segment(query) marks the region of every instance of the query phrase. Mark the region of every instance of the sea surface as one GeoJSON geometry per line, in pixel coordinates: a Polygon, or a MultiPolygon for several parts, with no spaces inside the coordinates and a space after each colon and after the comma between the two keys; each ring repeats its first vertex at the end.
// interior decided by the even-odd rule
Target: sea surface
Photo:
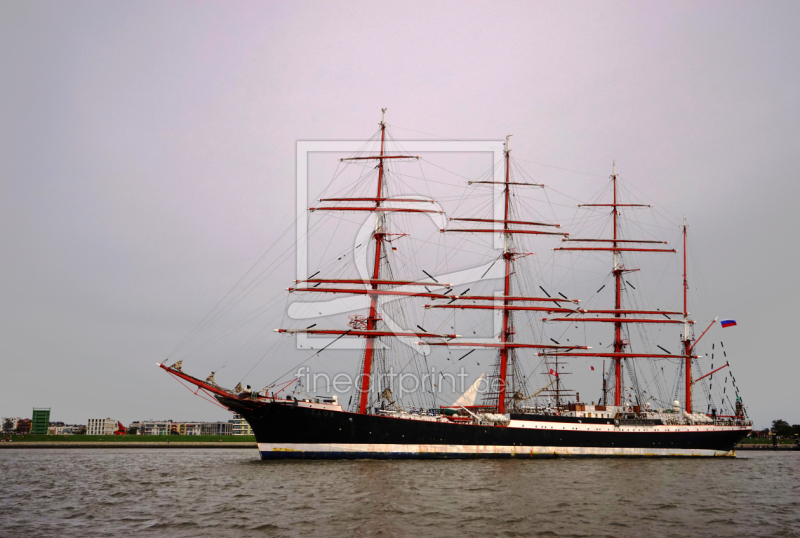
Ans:
{"type": "Polygon", "coordinates": [[[743,452],[735,459],[567,459],[549,460],[261,462],[255,450],[237,449],[144,449],[0,450],[0,536],[63,537],[125,536],[231,537],[270,536],[292,537],[409,536],[425,537],[520,536],[642,537],[659,536],[800,536],[800,453],[743,452]]]}

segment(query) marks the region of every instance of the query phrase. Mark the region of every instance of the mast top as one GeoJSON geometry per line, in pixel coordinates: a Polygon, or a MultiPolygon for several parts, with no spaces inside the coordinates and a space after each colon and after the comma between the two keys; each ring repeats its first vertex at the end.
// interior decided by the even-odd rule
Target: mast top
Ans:
{"type": "Polygon", "coordinates": [[[510,151],[509,146],[509,138],[514,135],[510,134],[506,136],[504,147],[504,152],[507,153],[510,151]]]}
{"type": "Polygon", "coordinates": [[[615,160],[612,160],[612,175],[616,176],[616,167],[615,160]]]}
{"type": "Polygon", "coordinates": [[[385,126],[385,114],[387,110],[387,108],[382,108],[382,118],[380,124],[381,126],[385,126]]]}

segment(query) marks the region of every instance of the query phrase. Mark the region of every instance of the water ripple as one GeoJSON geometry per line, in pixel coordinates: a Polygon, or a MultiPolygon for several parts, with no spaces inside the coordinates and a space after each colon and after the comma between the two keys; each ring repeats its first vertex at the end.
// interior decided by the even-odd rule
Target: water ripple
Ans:
{"type": "Polygon", "coordinates": [[[242,450],[45,450],[0,450],[0,536],[74,537],[107,536],[245,537],[252,536],[402,536],[423,535],[461,538],[480,535],[561,537],[630,536],[800,536],[800,459],[797,454],[747,453],[736,459],[699,460],[583,460],[260,462],[256,453],[242,450]]]}

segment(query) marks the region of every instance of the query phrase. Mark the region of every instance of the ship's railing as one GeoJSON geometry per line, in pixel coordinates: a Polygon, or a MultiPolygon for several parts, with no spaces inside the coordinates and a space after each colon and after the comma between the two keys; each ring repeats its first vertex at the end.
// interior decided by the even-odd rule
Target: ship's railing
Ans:
{"type": "Polygon", "coordinates": [[[752,426],[752,421],[743,417],[716,417],[713,422],[714,425],[725,426],[752,426]]]}
{"type": "Polygon", "coordinates": [[[375,414],[393,415],[398,414],[421,416],[438,416],[444,414],[444,409],[413,407],[406,409],[400,407],[387,409],[376,408],[375,409],[375,414]]]}
{"type": "Polygon", "coordinates": [[[685,425],[730,426],[752,426],[752,422],[744,417],[730,416],[715,416],[704,414],[705,420],[694,420],[670,409],[665,410],[651,411],[644,414],[649,418],[659,418],[664,424],[673,425],[685,425]]]}
{"type": "Polygon", "coordinates": [[[433,412],[427,412],[434,410],[417,409],[413,410],[416,412],[411,412],[412,410],[379,409],[378,409],[375,409],[375,415],[380,416],[399,418],[410,420],[426,421],[433,422],[440,422],[446,420],[442,414],[433,412]]]}

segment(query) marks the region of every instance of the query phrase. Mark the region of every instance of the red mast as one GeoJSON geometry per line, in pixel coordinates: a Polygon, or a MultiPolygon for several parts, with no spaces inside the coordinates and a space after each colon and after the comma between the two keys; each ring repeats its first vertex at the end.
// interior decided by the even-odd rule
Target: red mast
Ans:
{"type": "MultiPolygon", "coordinates": [[[[367,336],[365,354],[363,364],[363,370],[361,374],[361,384],[359,400],[359,413],[366,414],[370,384],[371,371],[375,345],[375,336],[367,336]]],[[[384,229],[384,215],[379,213],[377,217],[376,230],[374,234],[375,244],[375,255],[372,280],[380,280],[380,263],[384,229]]],[[[386,109],[382,109],[380,154],[377,191],[375,205],[376,209],[381,206],[383,195],[384,146],[385,138],[385,113],[386,109]]],[[[375,330],[378,319],[377,313],[378,295],[371,295],[369,314],[367,320],[367,330],[375,330]]],[[[372,290],[377,290],[379,285],[375,283],[371,284],[372,290]]]]}
{"type": "Polygon", "coordinates": [[[296,333],[359,336],[366,339],[361,381],[358,391],[358,411],[363,414],[367,413],[373,363],[378,338],[394,336],[445,339],[455,338],[454,333],[446,335],[412,331],[392,331],[377,328],[381,319],[379,312],[379,296],[391,296],[426,297],[436,299],[449,298],[442,294],[408,291],[409,288],[429,286],[442,287],[440,283],[432,281],[390,280],[381,277],[381,259],[385,256],[383,243],[387,234],[386,227],[387,213],[403,212],[408,213],[440,213],[441,211],[430,209],[385,206],[384,202],[403,202],[434,203],[430,200],[404,197],[392,198],[386,196],[384,161],[388,159],[420,159],[409,155],[385,155],[386,109],[382,109],[382,119],[380,123],[380,154],[345,158],[340,161],[378,160],[378,183],[375,198],[351,197],[321,199],[320,202],[360,202],[360,205],[339,205],[311,207],[309,211],[353,211],[378,213],[374,235],[375,245],[374,263],[371,278],[362,280],[350,279],[311,278],[297,282],[307,286],[288,288],[292,292],[340,293],[370,296],[369,312],[366,319],[354,320],[350,330],[336,329],[276,329],[276,332],[292,334],[296,333]],[[313,287],[323,283],[330,284],[355,285],[360,284],[365,287],[348,288],[332,287],[313,287]],[[392,289],[380,289],[379,286],[392,286],[392,289]]]}
{"type": "Polygon", "coordinates": [[[692,367],[690,351],[692,346],[690,344],[690,323],[688,317],[688,308],[687,295],[688,291],[687,268],[686,238],[687,234],[686,219],[684,216],[683,225],[683,314],[685,326],[684,329],[683,348],[686,362],[685,367],[685,411],[692,414],[692,396],[691,392],[692,386],[692,367]]]}
{"type": "MultiPolygon", "coordinates": [[[[516,220],[512,220],[510,190],[512,186],[545,187],[539,184],[511,181],[510,172],[509,134],[505,141],[504,154],[505,168],[504,181],[470,181],[469,184],[503,184],[504,209],[503,220],[470,218],[451,218],[450,220],[477,222],[502,223],[504,272],[503,297],[477,296],[460,296],[452,297],[450,303],[441,305],[428,305],[429,308],[443,308],[501,310],[502,324],[498,343],[442,342],[432,342],[431,345],[445,345],[469,347],[482,347],[499,348],[499,361],[497,401],[497,413],[506,413],[506,402],[508,395],[508,379],[509,350],[521,348],[547,349],[552,348],[575,349],[588,349],[582,346],[551,345],[518,343],[514,342],[514,329],[511,314],[513,310],[538,311],[552,311],[570,313],[577,312],[573,309],[511,305],[514,301],[536,302],[553,302],[552,298],[528,297],[522,296],[516,297],[511,295],[511,277],[514,273],[514,260],[519,254],[515,252],[512,238],[516,234],[551,235],[568,236],[563,232],[547,232],[515,228],[510,225],[541,226],[561,227],[556,224],[516,220]],[[502,301],[502,304],[480,304],[466,305],[461,302],[453,302],[462,300],[477,301],[502,301]]],[[[441,232],[497,233],[496,229],[446,229],[441,232]]],[[[566,298],[564,302],[578,302],[566,298]]]]}
{"type": "MultiPolygon", "coordinates": [[[[613,202],[609,204],[583,204],[578,207],[612,207],[613,233],[612,239],[562,239],[566,242],[610,242],[613,247],[561,247],[554,250],[577,251],[612,251],[614,258],[613,274],[615,287],[615,306],[613,311],[603,310],[596,313],[614,313],[614,318],[555,318],[550,321],[587,322],[609,322],[614,324],[614,350],[612,354],[604,353],[593,354],[587,353],[558,353],[565,356],[583,356],[608,357],[614,359],[615,383],[614,405],[619,406],[622,402],[622,359],[636,357],[661,357],[662,355],[626,353],[624,348],[628,345],[622,336],[622,324],[627,323],[676,323],[678,320],[629,318],[622,316],[630,314],[653,314],[653,311],[624,310],[622,306],[622,274],[639,270],[637,269],[626,269],[621,260],[621,252],[675,252],[675,249],[662,249],[623,247],[619,244],[636,243],[667,243],[663,241],[620,239],[618,223],[619,207],[651,207],[644,204],[623,204],[618,201],[616,166],[614,162],[611,177],[613,189],[613,202]]],[[[668,358],[672,355],[663,355],[668,358]]]]}
{"type": "MultiPolygon", "coordinates": [[[[620,266],[620,252],[615,250],[613,255],[614,257],[614,267],[613,272],[615,279],[615,310],[621,310],[621,281],[622,270],[620,266]]],[[[613,248],[617,249],[618,229],[617,188],[617,178],[615,166],[615,161],[612,165],[613,201],[613,248]]],[[[619,406],[621,402],[622,386],[621,357],[615,357],[615,405],[619,406]]],[[[622,353],[625,346],[622,339],[622,322],[614,322],[614,353],[622,353]]],[[[614,317],[620,318],[621,314],[617,312],[614,317]]]]}
{"type": "MultiPolygon", "coordinates": [[[[513,249],[509,234],[509,205],[510,193],[509,178],[510,174],[509,157],[510,152],[508,142],[510,137],[506,136],[505,155],[504,218],[503,229],[504,249],[503,256],[505,264],[504,287],[504,297],[511,295],[510,281],[513,253],[513,249]]],[[[508,356],[508,347],[500,347],[500,372],[498,392],[498,413],[505,414],[506,383],[508,356]]],[[[502,328],[500,336],[501,345],[512,340],[512,336],[509,325],[510,312],[508,299],[504,299],[502,313],[502,328]]]]}

